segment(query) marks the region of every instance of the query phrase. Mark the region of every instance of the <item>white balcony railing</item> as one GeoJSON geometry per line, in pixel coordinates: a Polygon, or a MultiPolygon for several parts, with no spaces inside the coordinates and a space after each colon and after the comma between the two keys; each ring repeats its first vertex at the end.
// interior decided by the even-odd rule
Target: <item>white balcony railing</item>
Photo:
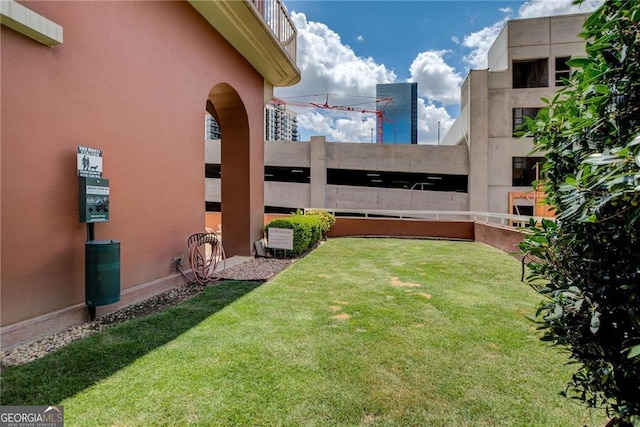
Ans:
{"type": "Polygon", "coordinates": [[[263,18],[272,31],[291,60],[296,64],[297,52],[297,30],[284,4],[281,0],[248,0],[253,4],[257,11],[263,18]]]}

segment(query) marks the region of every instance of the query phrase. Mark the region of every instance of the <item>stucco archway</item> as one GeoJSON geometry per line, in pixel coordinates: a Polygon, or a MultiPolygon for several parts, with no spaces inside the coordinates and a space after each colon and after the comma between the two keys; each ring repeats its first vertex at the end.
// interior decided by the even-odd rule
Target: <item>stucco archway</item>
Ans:
{"type": "Polygon", "coordinates": [[[264,205],[264,142],[261,134],[251,135],[250,122],[262,123],[263,117],[255,117],[251,122],[243,102],[234,88],[224,82],[214,86],[209,93],[207,101],[207,110],[218,122],[221,132],[221,202],[223,243],[227,256],[240,255],[251,255],[254,241],[262,237],[264,205]]]}

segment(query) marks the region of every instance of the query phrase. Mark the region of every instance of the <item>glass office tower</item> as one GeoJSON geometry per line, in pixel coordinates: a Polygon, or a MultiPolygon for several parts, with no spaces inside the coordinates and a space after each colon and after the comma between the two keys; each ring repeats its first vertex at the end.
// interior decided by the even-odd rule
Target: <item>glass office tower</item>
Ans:
{"type": "MultiPolygon", "coordinates": [[[[394,144],[417,144],[417,83],[395,83],[391,84],[376,84],[376,99],[389,97],[394,99],[385,107],[383,112],[382,135],[382,141],[379,140],[380,135],[377,136],[377,143],[394,144]]],[[[385,103],[380,103],[377,108],[379,109],[383,107],[385,103]]]]}

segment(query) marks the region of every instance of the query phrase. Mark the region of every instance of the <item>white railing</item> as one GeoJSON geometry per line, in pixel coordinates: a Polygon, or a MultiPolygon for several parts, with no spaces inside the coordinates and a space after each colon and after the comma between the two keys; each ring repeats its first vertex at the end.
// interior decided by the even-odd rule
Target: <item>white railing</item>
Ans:
{"type": "Polygon", "coordinates": [[[249,0],[254,6],[257,12],[261,15],[288,55],[291,60],[295,63],[297,58],[297,30],[292,20],[284,3],[280,0],[249,0]]]}
{"type": "Polygon", "coordinates": [[[517,228],[524,226],[533,218],[537,221],[541,221],[543,217],[538,217],[497,213],[472,211],[447,211],[425,210],[374,210],[352,209],[341,209],[323,208],[335,216],[342,217],[354,217],[377,218],[384,217],[388,218],[411,219],[423,219],[439,221],[468,221],[479,222],[517,228]]]}

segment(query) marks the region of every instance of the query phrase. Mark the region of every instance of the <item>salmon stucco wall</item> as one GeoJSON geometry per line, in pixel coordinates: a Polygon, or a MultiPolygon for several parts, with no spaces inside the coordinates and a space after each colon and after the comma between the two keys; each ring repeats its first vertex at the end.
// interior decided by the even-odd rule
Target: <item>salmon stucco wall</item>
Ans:
{"type": "MultiPolygon", "coordinates": [[[[64,27],[64,43],[51,49],[2,25],[1,32],[1,218],[1,325],[5,326],[84,303],[84,245],[87,227],[79,222],[76,165],[77,145],[102,149],[104,177],[110,180],[110,222],[95,224],[96,238],[121,240],[121,284],[122,290],[176,276],[170,263],[173,255],[187,252],[186,240],[190,234],[204,230],[204,132],[203,113],[210,90],[221,83],[233,88],[246,109],[250,145],[262,147],[264,78],[186,2],[42,2],[23,2],[27,7],[64,27]]],[[[261,159],[262,150],[252,156],[261,159]]]]}
{"type": "Polygon", "coordinates": [[[470,221],[439,221],[410,219],[388,218],[361,218],[337,217],[336,222],[326,235],[330,237],[357,236],[380,236],[413,237],[434,238],[474,240],[474,223],[470,221]]]}

